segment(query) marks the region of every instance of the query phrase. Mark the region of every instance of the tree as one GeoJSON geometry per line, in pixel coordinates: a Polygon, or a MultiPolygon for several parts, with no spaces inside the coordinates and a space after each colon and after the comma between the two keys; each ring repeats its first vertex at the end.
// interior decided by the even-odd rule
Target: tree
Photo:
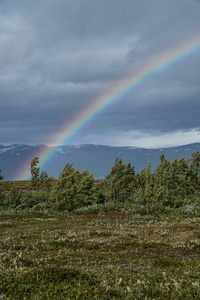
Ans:
{"type": "Polygon", "coordinates": [[[81,203],[81,205],[89,205],[93,203],[97,203],[99,200],[100,192],[95,182],[94,178],[92,174],[90,174],[88,170],[85,170],[81,175],[80,185],[79,192],[79,196],[81,203]]]}
{"type": "Polygon", "coordinates": [[[157,203],[158,208],[164,206],[177,207],[183,204],[185,197],[192,193],[191,186],[191,180],[188,171],[188,167],[187,162],[184,157],[180,159],[169,160],[165,159],[163,153],[160,157],[160,161],[155,170],[153,174],[154,176],[154,196],[157,203]]]}
{"type": "Polygon", "coordinates": [[[170,161],[166,160],[163,153],[160,156],[160,161],[157,166],[153,173],[154,183],[154,195],[156,203],[156,205],[158,208],[162,206],[164,203],[164,205],[167,204],[170,198],[169,190],[170,176],[170,161]]]}
{"type": "Polygon", "coordinates": [[[50,189],[52,186],[54,178],[55,177],[51,176],[48,175],[46,169],[45,171],[41,171],[41,173],[39,179],[39,187],[42,189],[50,189]]]}
{"type": "Polygon", "coordinates": [[[137,209],[139,212],[141,204],[145,209],[147,214],[150,210],[150,206],[152,206],[153,202],[153,191],[154,185],[153,180],[153,176],[151,172],[151,163],[149,162],[148,166],[146,166],[142,169],[140,169],[140,173],[136,175],[135,191],[136,197],[137,209]]]}
{"type": "Polygon", "coordinates": [[[41,175],[40,173],[40,169],[38,166],[39,162],[39,158],[38,157],[34,157],[31,161],[30,163],[31,179],[31,185],[33,188],[34,189],[48,189],[51,187],[53,179],[53,177],[49,177],[46,170],[45,171],[41,171],[41,175]]]}
{"type": "Polygon", "coordinates": [[[125,165],[123,163],[121,158],[117,157],[115,161],[115,163],[111,168],[111,169],[110,173],[106,176],[104,181],[102,183],[102,189],[107,199],[113,202],[120,202],[131,199],[130,198],[130,197],[134,190],[134,175],[135,177],[134,167],[131,167],[131,166],[130,162],[125,165]]]}
{"type": "Polygon", "coordinates": [[[188,195],[192,193],[191,184],[191,177],[189,176],[187,162],[184,156],[183,158],[177,159],[177,158],[171,161],[170,164],[170,180],[169,189],[172,196],[177,197],[181,197],[183,198],[188,195]]]}
{"type": "Polygon", "coordinates": [[[198,193],[200,189],[200,154],[198,149],[197,151],[192,153],[192,156],[190,160],[189,161],[189,174],[191,178],[191,182],[192,186],[194,189],[196,193],[198,193]]]}
{"type": "Polygon", "coordinates": [[[36,166],[39,164],[39,158],[37,157],[35,157],[31,160],[30,165],[31,179],[31,183],[32,187],[37,189],[38,187],[39,189],[39,167],[36,166]]]}
{"type": "Polygon", "coordinates": [[[98,202],[100,192],[94,181],[93,175],[89,174],[89,171],[87,170],[82,173],[78,170],[73,168],[71,164],[67,164],[63,170],[60,175],[54,188],[54,193],[57,201],[56,205],[58,209],[63,210],[67,210],[71,211],[77,208],[94,203],[98,202]]]}

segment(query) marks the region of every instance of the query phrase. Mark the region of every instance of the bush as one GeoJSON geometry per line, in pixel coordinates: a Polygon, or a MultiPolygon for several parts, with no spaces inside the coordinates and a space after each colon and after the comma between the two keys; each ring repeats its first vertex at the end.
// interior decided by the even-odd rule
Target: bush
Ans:
{"type": "Polygon", "coordinates": [[[40,190],[36,191],[30,191],[25,193],[22,197],[20,203],[16,208],[19,209],[28,210],[26,209],[34,208],[34,210],[46,209],[51,207],[52,203],[52,199],[50,195],[46,192],[43,190],[40,190]]]}
{"type": "Polygon", "coordinates": [[[54,188],[54,195],[56,199],[56,203],[54,204],[54,208],[61,210],[66,210],[71,211],[81,207],[90,205],[94,203],[98,203],[100,200],[100,192],[97,186],[93,177],[87,170],[82,173],[78,170],[74,169],[71,164],[67,164],[64,169],[61,173],[54,188]]]}
{"type": "Polygon", "coordinates": [[[113,211],[118,212],[127,211],[132,212],[132,205],[129,201],[122,203],[114,203],[111,201],[109,201],[102,204],[103,203],[95,203],[89,206],[85,206],[74,210],[74,212],[82,214],[91,213],[96,214],[109,212],[113,211]]]}

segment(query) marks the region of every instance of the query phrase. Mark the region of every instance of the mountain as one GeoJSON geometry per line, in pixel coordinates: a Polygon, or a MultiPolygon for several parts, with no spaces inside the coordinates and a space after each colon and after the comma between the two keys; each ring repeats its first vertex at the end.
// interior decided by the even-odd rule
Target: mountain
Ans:
{"type": "Polygon", "coordinates": [[[190,158],[192,153],[195,151],[200,150],[200,143],[195,143],[176,147],[152,149],[139,148],[133,147],[113,147],[101,145],[78,145],[80,146],[67,145],[56,147],[52,149],[44,145],[38,145],[34,146],[14,144],[8,146],[0,145],[0,169],[2,170],[1,174],[4,176],[4,180],[10,181],[8,180],[24,179],[19,177],[21,172],[25,167],[29,168],[30,162],[34,156],[36,156],[41,152],[45,150],[52,150],[51,158],[46,166],[44,166],[48,174],[57,178],[67,163],[73,164],[73,166],[81,171],[88,169],[93,174],[95,179],[103,178],[110,172],[110,168],[114,163],[116,157],[122,157],[124,164],[131,160],[131,164],[135,166],[135,171],[137,172],[151,161],[152,170],[156,168],[156,166],[159,161],[159,155],[164,153],[165,157],[170,160],[183,157],[190,158]]]}

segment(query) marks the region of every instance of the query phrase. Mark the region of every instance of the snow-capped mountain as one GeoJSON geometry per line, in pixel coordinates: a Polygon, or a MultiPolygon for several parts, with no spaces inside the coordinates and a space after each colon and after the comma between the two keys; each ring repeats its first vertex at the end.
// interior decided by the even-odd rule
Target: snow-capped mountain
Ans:
{"type": "Polygon", "coordinates": [[[19,175],[26,166],[28,168],[33,157],[38,155],[41,151],[49,149],[51,154],[51,156],[47,164],[41,167],[41,170],[46,169],[48,174],[57,178],[67,163],[73,164],[73,166],[81,171],[87,169],[94,175],[95,179],[103,178],[110,172],[110,168],[114,163],[116,157],[122,157],[124,164],[131,160],[131,164],[135,167],[135,171],[137,172],[151,161],[152,170],[154,169],[159,161],[159,155],[163,153],[167,159],[172,159],[184,157],[189,158],[194,151],[200,150],[200,143],[196,143],[182,146],[168,148],[150,149],[131,147],[114,147],[99,145],[78,145],[80,146],[67,145],[56,147],[51,149],[44,145],[39,145],[33,146],[16,144],[7,146],[0,145],[0,165],[1,173],[6,181],[20,179],[19,175]]]}

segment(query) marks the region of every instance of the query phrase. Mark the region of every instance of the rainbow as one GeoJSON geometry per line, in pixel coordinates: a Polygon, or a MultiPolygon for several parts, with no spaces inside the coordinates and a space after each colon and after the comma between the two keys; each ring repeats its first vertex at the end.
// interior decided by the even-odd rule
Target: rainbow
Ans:
{"type": "MultiPolygon", "coordinates": [[[[50,144],[56,146],[69,143],[76,135],[95,120],[100,115],[107,110],[113,105],[122,100],[125,96],[139,87],[148,80],[157,76],[161,73],[192,56],[196,54],[200,51],[200,35],[199,33],[185,40],[162,52],[151,57],[143,63],[138,69],[131,72],[122,79],[118,80],[114,84],[95,99],[86,107],[75,116],[71,121],[67,120],[66,124],[50,139],[50,144]]],[[[36,156],[38,156],[40,161],[40,166],[43,170],[47,164],[51,159],[55,148],[48,148],[40,151],[36,156]]],[[[30,178],[29,170],[29,166],[26,165],[18,174],[15,180],[26,180],[30,178]]]]}

